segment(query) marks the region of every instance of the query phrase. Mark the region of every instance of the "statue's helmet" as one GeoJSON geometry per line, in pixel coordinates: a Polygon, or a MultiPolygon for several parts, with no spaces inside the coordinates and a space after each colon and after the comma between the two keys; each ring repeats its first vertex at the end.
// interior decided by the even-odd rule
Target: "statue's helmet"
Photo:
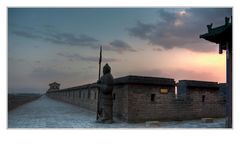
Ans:
{"type": "Polygon", "coordinates": [[[103,67],[103,74],[106,74],[111,72],[111,68],[108,64],[104,64],[106,65],[103,67]]]}

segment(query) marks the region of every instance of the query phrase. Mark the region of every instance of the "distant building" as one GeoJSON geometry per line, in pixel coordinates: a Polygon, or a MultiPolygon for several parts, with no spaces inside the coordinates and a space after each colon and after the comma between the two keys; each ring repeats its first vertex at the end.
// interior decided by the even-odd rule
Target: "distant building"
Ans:
{"type": "MultiPolygon", "coordinates": [[[[178,84],[175,83],[174,79],[153,77],[135,76],[126,76],[124,77],[114,79],[113,100],[113,115],[118,118],[128,122],[135,122],[153,120],[180,120],[189,119],[206,118],[210,117],[215,118],[225,116],[225,100],[223,92],[222,83],[221,85],[216,82],[195,81],[189,80],[180,80],[178,84]],[[175,87],[177,85],[178,96],[176,99],[175,87]]],[[[52,91],[47,93],[49,97],[77,105],[91,110],[96,111],[98,94],[98,89],[92,85],[96,83],[84,85],[70,88],[52,91]]]]}
{"type": "Polygon", "coordinates": [[[51,83],[49,84],[49,88],[47,92],[50,92],[60,90],[60,84],[56,82],[51,83]]]}

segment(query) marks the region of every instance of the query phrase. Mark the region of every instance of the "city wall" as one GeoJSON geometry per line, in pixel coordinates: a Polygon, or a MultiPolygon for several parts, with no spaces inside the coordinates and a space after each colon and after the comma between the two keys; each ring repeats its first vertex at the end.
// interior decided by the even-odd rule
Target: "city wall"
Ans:
{"type": "MultiPolygon", "coordinates": [[[[132,76],[127,76],[115,79],[114,78],[113,101],[113,116],[128,122],[138,122],[152,120],[181,120],[203,118],[211,117],[214,118],[225,117],[225,106],[226,104],[223,86],[215,82],[205,82],[201,81],[181,80],[177,85],[173,79],[152,77],[132,76]],[[176,84],[178,93],[176,94],[175,90],[176,84]]],[[[70,88],[57,90],[49,92],[46,95],[52,98],[76,105],[96,112],[98,95],[98,89],[93,84],[84,85],[70,88]]]]}

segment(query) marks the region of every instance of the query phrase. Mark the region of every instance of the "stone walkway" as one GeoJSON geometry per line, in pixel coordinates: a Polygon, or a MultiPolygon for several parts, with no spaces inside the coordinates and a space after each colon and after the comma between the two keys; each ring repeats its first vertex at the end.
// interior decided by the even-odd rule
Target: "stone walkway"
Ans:
{"type": "MultiPolygon", "coordinates": [[[[43,96],[37,100],[23,105],[13,110],[8,113],[8,128],[146,128],[145,123],[132,124],[115,120],[115,124],[103,124],[95,123],[96,116],[94,112],[84,109],[74,105],[51,99],[45,96],[43,96]]],[[[204,123],[199,120],[186,121],[176,122],[175,121],[169,122],[160,122],[160,128],[224,128],[225,124],[225,119],[215,119],[213,123],[204,123]]]]}

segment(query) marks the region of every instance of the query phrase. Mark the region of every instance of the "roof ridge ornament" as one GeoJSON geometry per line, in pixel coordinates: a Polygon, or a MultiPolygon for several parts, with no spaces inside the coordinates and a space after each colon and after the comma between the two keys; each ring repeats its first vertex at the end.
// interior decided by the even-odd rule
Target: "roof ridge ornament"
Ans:
{"type": "Polygon", "coordinates": [[[209,33],[212,29],[213,23],[209,24],[211,25],[207,25],[208,31],[209,33]]]}
{"type": "Polygon", "coordinates": [[[229,24],[230,17],[229,19],[229,17],[225,17],[225,26],[229,24]]]}

